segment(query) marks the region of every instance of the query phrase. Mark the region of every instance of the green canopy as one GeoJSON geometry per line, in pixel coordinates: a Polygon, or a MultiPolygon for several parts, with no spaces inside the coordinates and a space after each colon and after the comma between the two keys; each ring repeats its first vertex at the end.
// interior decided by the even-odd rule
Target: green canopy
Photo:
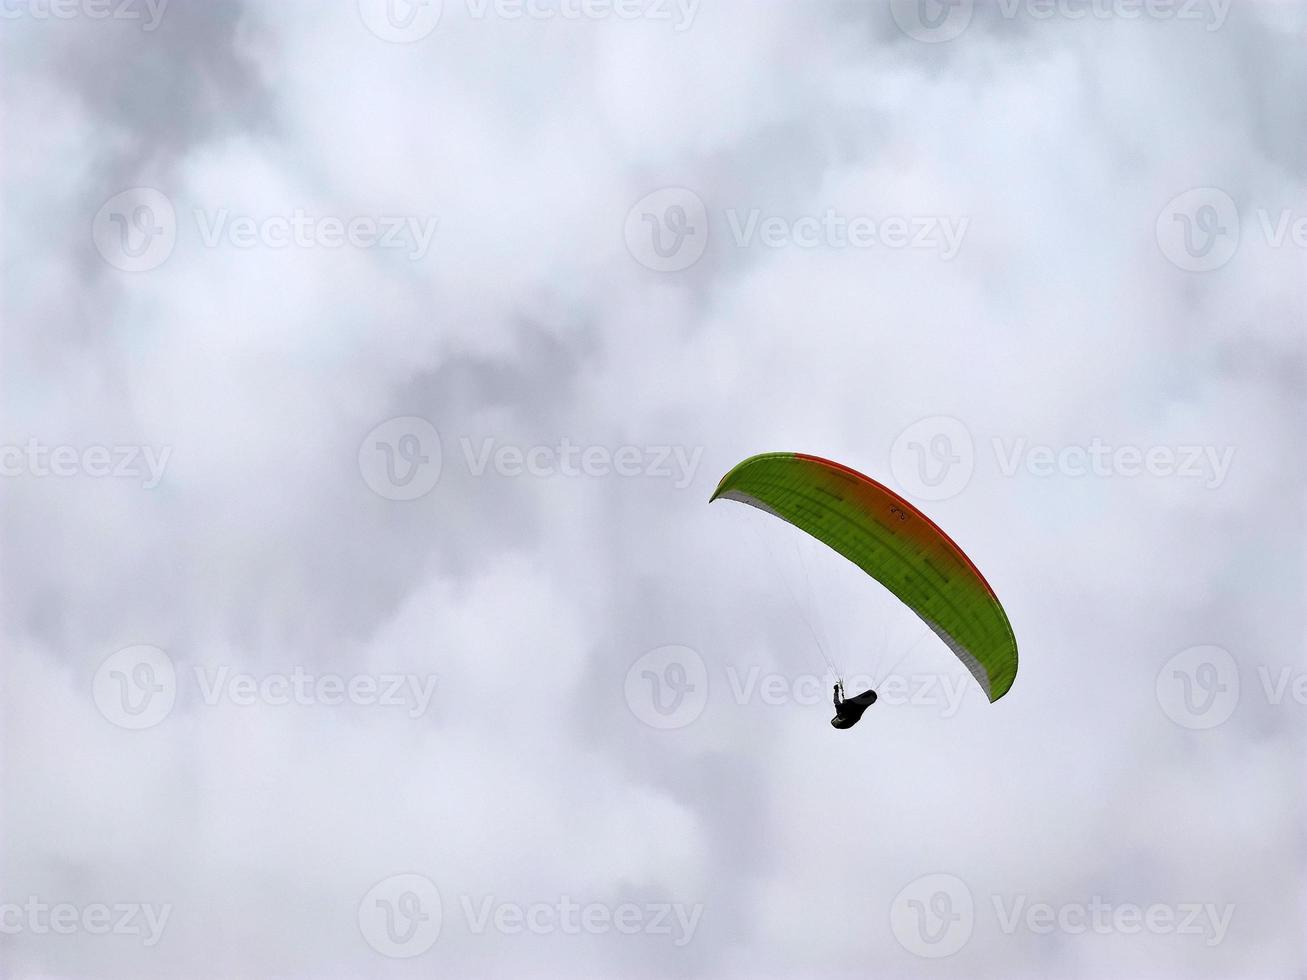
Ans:
{"type": "Polygon", "coordinates": [[[885,486],[856,471],[835,462],[799,453],[767,453],[745,459],[722,478],[711,499],[737,500],[773,514],[824,543],[878,581],[922,619],[970,670],[992,703],[1010,690],[1017,672],[1017,646],[1009,621],[992,588],[960,547],[921,511],[885,486]]]}

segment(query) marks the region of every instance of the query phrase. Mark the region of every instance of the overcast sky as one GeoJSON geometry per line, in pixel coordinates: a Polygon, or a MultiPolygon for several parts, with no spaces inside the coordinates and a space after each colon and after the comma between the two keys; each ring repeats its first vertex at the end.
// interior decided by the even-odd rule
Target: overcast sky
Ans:
{"type": "Polygon", "coordinates": [[[0,976],[84,977],[1289,978],[1307,976],[1304,803],[1304,324],[1307,313],[1307,4],[1217,0],[761,3],[751,0],[349,0],[334,2],[3,0],[3,116],[3,531],[0,976]],[[838,459],[903,492],[952,534],[983,570],[1011,616],[1022,659],[1012,692],[991,705],[950,651],[872,581],[765,515],[708,498],[721,475],[748,454],[799,450],[838,459]],[[851,732],[831,729],[826,658],[882,699],[851,732]]]}

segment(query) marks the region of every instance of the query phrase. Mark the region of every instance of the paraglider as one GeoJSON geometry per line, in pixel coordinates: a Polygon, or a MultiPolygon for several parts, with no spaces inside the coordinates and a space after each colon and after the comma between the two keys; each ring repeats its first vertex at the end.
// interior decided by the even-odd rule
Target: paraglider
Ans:
{"type": "Polygon", "coordinates": [[[838,729],[847,729],[853,727],[861,718],[866,709],[878,699],[875,690],[868,690],[852,698],[844,698],[842,679],[836,681],[833,696],[836,714],[831,720],[831,725],[838,729]]]}
{"type": "MultiPolygon", "coordinates": [[[[963,663],[992,703],[1004,696],[1012,686],[1017,670],[1017,645],[1008,618],[992,588],[961,548],[924,513],[882,484],[840,463],[800,453],[766,453],[746,459],[724,475],[710,500],[725,499],[744,503],[780,518],[836,551],[886,588],[924,622],[963,663]]],[[[851,728],[876,699],[874,690],[846,699],[840,682],[836,684],[834,728],[851,728]]]]}

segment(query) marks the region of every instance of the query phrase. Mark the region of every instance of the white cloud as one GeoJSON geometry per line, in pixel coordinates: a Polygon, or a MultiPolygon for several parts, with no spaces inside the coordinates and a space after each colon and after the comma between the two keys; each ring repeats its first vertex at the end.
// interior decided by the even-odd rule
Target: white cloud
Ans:
{"type": "MultiPolygon", "coordinates": [[[[1256,669],[1302,663],[1301,250],[1256,239],[1257,209],[1302,208],[1300,120],[1301,4],[1236,8],[1220,31],[1177,22],[997,20],[985,14],[948,44],[918,44],[876,8],[703,4],[685,32],[664,23],[485,17],[449,0],[434,32],[406,46],[371,35],[353,6],[168,7],[156,32],[128,23],[16,21],[10,36],[51,56],[12,59],[5,144],[5,443],[171,447],[160,486],[84,476],[4,478],[4,901],[173,903],[163,941],[24,933],[7,942],[9,971],[133,976],[311,974],[808,976],[1287,975],[1303,967],[1297,940],[1300,705],[1268,701],[1256,669]],[[958,418],[975,440],[976,469],[961,493],[927,507],[978,559],[1013,617],[1023,656],[1015,688],[997,706],[968,695],[955,715],[883,703],[853,733],[832,733],[824,705],[739,703],[726,669],[818,672],[804,621],[725,503],[705,503],[719,474],[749,452],[802,448],[893,481],[890,449],[904,428],[932,415],[958,418]],[[218,663],[237,671],[435,676],[431,710],[203,702],[192,668],[218,663]],[[1182,935],[1003,932],[992,896],[1050,903],[1234,903],[1229,932],[1215,949],[1182,935]],[[683,947],[660,935],[476,933],[460,908],[495,901],[702,904],[702,919],[683,947]],[[1004,471],[993,442],[1076,448],[1098,438],[1113,445],[1234,447],[1218,486],[1165,477],[1004,471]],[[429,251],[205,242],[195,212],[268,221],[302,209],[318,216],[436,218],[429,251]],[[727,214],[783,218],[941,216],[967,222],[957,250],[739,245],[727,214]],[[703,454],[686,487],[664,478],[474,473],[461,444],[674,447],[703,454]],[[158,727],[125,732],[97,710],[91,680],[106,655],[135,643],[161,646],[180,668],[177,706],[158,727]],[[359,930],[356,906],[376,883],[401,872],[428,875],[443,896],[443,934],[421,957],[385,962],[359,930]],[[90,222],[106,199],[138,184],[166,193],[179,216],[174,253],[156,270],[124,274],[99,259],[90,222]],[[627,253],[626,212],[658,187],[688,187],[703,199],[711,230],[704,257],[681,273],[652,272],[627,253]],[[1154,238],[1167,202],[1194,186],[1223,187],[1241,210],[1243,238],[1231,261],[1210,274],[1177,269],[1154,238]],[[940,871],[964,880],[976,899],[974,934],[950,960],[919,959],[894,937],[890,906],[909,881],[940,871]],[[428,495],[400,502],[373,493],[359,472],[360,441],[387,418],[426,416],[441,434],[442,472],[428,495]],[[675,643],[703,656],[710,692],[701,717],[665,732],[645,725],[623,700],[626,671],[646,651],[675,643]],[[1204,643],[1229,650],[1243,685],[1231,719],[1207,731],[1181,728],[1158,705],[1158,671],[1177,652],[1204,643]]],[[[884,669],[915,628],[867,584],[819,613],[849,672],[884,669]]],[[[931,637],[898,670],[935,674],[958,666],[931,637]]]]}

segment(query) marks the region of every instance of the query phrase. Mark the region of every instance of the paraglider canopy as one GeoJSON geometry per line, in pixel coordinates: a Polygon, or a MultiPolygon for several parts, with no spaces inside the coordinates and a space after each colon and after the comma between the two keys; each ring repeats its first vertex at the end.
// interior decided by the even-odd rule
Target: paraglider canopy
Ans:
{"type": "Polygon", "coordinates": [[[883,485],[850,468],[823,458],[795,453],[767,453],[745,459],[724,476],[710,500],[731,499],[759,508],[797,527],[845,557],[889,590],[935,632],[971,672],[992,703],[1010,690],[1017,671],[1017,644],[1006,614],[988,582],[960,547],[920,510],[883,485]]]}

